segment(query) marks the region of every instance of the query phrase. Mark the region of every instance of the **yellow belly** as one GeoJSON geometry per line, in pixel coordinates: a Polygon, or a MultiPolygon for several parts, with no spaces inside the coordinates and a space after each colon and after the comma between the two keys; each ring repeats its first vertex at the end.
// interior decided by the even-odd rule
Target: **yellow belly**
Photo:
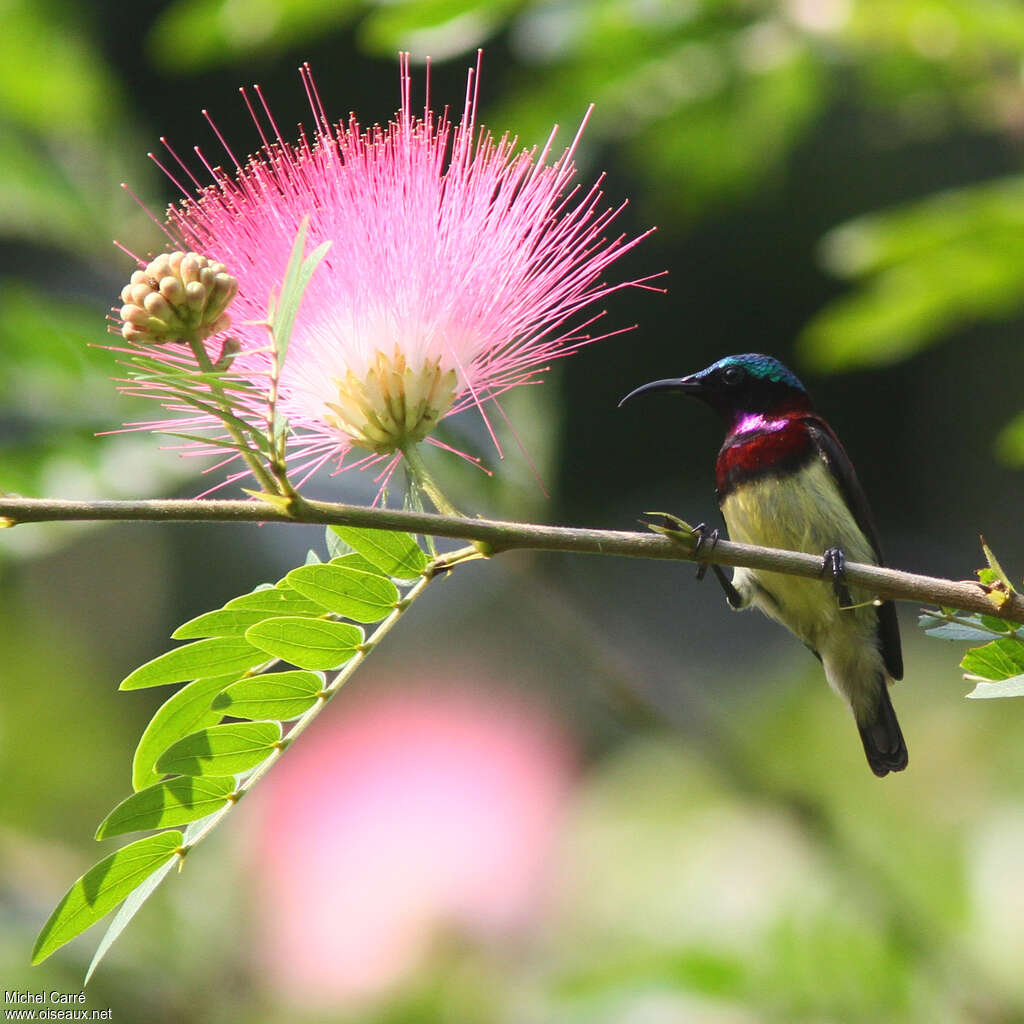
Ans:
{"type": "MultiPolygon", "coordinates": [[[[840,546],[849,561],[871,563],[876,561],[871,545],[857,525],[824,463],[816,459],[795,477],[767,478],[744,485],[725,497],[721,507],[732,541],[822,555],[827,548],[840,546]]],[[[829,581],[814,581],[761,570],[737,570],[734,585],[760,609],[787,627],[809,646],[822,653],[837,641],[873,637],[878,624],[874,608],[840,611],[829,581]]],[[[856,604],[872,596],[851,588],[851,594],[856,604]]]]}

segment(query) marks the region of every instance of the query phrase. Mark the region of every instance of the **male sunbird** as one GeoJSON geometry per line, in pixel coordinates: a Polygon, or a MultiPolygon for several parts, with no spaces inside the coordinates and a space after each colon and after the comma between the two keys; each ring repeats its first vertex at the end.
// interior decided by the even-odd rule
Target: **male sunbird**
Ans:
{"type": "Polygon", "coordinates": [[[702,399],[723,418],[727,433],[716,463],[717,498],[732,541],[819,554],[831,580],[816,581],[757,569],[737,568],[730,581],[718,565],[712,566],[734,610],[755,606],[793,632],[822,662],[827,681],[852,709],[870,768],[879,778],[908,766],[907,750],[887,689],[903,673],[900,637],[894,605],[889,601],[875,602],[870,594],[845,586],[844,561],[884,564],[868,504],[847,455],[829,425],[813,409],[808,393],[795,375],[775,358],[760,354],[730,355],[689,376],[654,381],[632,391],[622,402],[653,391],[677,392],[702,399]]]}

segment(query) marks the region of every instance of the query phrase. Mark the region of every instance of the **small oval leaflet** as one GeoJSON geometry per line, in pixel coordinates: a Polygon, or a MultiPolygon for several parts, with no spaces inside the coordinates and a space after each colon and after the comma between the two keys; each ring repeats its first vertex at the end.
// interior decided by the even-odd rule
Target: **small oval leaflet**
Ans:
{"type": "Polygon", "coordinates": [[[213,707],[222,713],[234,717],[250,719],[268,719],[287,721],[299,717],[319,700],[324,687],[324,681],[319,675],[303,671],[264,674],[232,684],[215,698],[213,707]]]}
{"type": "Polygon", "coordinates": [[[379,568],[358,553],[353,551],[337,536],[328,529],[326,533],[329,560],[332,564],[341,565],[377,575],[384,575],[379,568]]]}
{"type": "Polygon", "coordinates": [[[256,767],[277,747],[282,735],[280,724],[262,721],[231,723],[213,726],[192,734],[174,744],[159,758],[156,765],[157,771],[170,774],[224,776],[242,773],[256,767]]]}
{"type": "Polygon", "coordinates": [[[390,579],[332,562],[327,564],[309,565],[292,570],[285,578],[294,589],[321,604],[331,612],[359,622],[369,623],[379,621],[392,610],[399,599],[398,589],[390,579]]]}
{"type": "MultiPolygon", "coordinates": [[[[983,643],[991,639],[992,635],[990,631],[970,625],[966,622],[951,622],[927,613],[919,617],[919,622],[928,636],[939,639],[983,643]]],[[[980,623],[980,619],[975,620],[980,623]]]]}
{"type": "Polygon", "coordinates": [[[351,548],[389,577],[405,580],[415,579],[422,573],[427,563],[426,555],[410,534],[389,531],[331,525],[329,529],[351,548]]]}
{"type": "Polygon", "coordinates": [[[190,620],[179,627],[172,634],[172,639],[190,639],[231,636],[242,637],[249,627],[266,618],[274,616],[275,612],[264,610],[237,608],[233,609],[223,608],[205,613],[190,620]]]}
{"type": "Polygon", "coordinates": [[[1024,696],[1024,673],[1003,680],[987,682],[983,681],[977,683],[974,690],[965,696],[974,699],[1020,697],[1024,696]]]}
{"type": "Polygon", "coordinates": [[[966,652],[961,662],[964,671],[988,680],[997,681],[1009,678],[1024,673],[1024,642],[1015,637],[1007,636],[966,652]]]}
{"type": "Polygon", "coordinates": [[[1020,633],[1021,627],[1004,619],[989,615],[981,614],[978,617],[983,626],[996,633],[1003,634],[1012,634],[1020,637],[1020,633]]]}
{"type": "Polygon", "coordinates": [[[363,640],[363,632],[359,627],[346,623],[289,617],[265,620],[247,630],[246,639],[269,654],[301,668],[315,671],[337,668],[352,657],[363,640]]]}
{"type": "Polygon", "coordinates": [[[263,611],[280,616],[308,616],[315,617],[323,615],[326,609],[288,586],[281,584],[274,587],[266,587],[238,597],[227,602],[223,609],[230,610],[263,611]]]}
{"type": "Polygon", "coordinates": [[[98,827],[95,838],[99,840],[128,832],[186,824],[212,813],[227,804],[236,789],[235,777],[210,776],[206,777],[178,776],[164,782],[160,782],[128,797],[114,808],[98,827]]]}
{"type": "MultiPolygon", "coordinates": [[[[90,963],[83,982],[87,986],[92,975],[118,937],[149,897],[175,866],[175,859],[171,858],[133,889],[121,905],[111,921],[90,963]]],[[[182,844],[187,844],[188,840],[184,837],[182,844]]]]}
{"type": "Polygon", "coordinates": [[[174,743],[192,733],[219,723],[223,717],[223,712],[211,710],[211,702],[218,693],[237,679],[237,673],[195,680],[172,695],[157,711],[143,732],[134,755],[132,770],[132,786],[139,791],[159,781],[162,775],[155,770],[156,760],[174,743]]]}
{"type": "Polygon", "coordinates": [[[120,685],[121,690],[137,689],[232,673],[240,674],[266,661],[266,655],[243,638],[217,637],[196,641],[163,654],[141,666],[124,679],[120,685]]]}
{"type": "Polygon", "coordinates": [[[146,837],[126,846],[98,862],[73,884],[57,906],[40,932],[32,954],[32,963],[37,965],[104,916],[171,858],[175,856],[182,843],[182,832],[170,831],[146,837]]]}

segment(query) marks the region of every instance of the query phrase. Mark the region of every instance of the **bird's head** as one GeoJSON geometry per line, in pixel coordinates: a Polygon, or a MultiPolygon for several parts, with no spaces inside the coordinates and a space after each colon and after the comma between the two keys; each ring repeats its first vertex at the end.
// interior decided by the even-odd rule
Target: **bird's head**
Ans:
{"type": "Polygon", "coordinates": [[[752,353],[724,357],[704,369],[685,377],[659,380],[644,385],[631,392],[620,402],[620,406],[635,397],[653,391],[677,392],[699,398],[718,412],[730,429],[746,416],[770,416],[811,409],[808,393],[795,375],[775,357],[752,353]]]}

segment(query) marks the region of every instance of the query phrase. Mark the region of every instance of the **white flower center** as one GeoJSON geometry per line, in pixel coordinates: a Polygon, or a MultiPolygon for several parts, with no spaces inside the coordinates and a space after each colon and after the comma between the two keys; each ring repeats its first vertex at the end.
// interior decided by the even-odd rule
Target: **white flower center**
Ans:
{"type": "Polygon", "coordinates": [[[405,355],[396,347],[391,357],[378,350],[365,375],[360,379],[350,369],[343,378],[331,378],[336,391],[333,402],[328,400],[325,420],[350,437],[353,445],[381,453],[389,453],[424,439],[451,408],[456,397],[457,377],[455,369],[443,370],[438,359],[426,359],[418,370],[407,365],[405,355]]]}

